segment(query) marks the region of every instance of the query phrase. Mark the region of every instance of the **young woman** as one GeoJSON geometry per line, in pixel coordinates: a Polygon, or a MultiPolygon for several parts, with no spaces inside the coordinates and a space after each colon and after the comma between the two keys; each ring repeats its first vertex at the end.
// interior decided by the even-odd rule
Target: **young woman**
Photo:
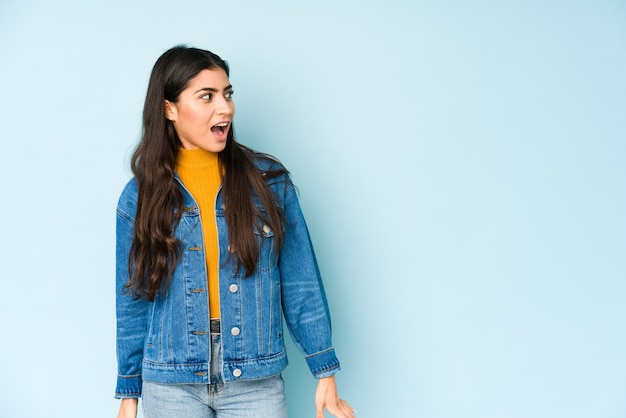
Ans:
{"type": "Polygon", "coordinates": [[[141,395],[146,418],[173,417],[287,417],[282,371],[287,364],[283,331],[283,315],[292,336],[318,383],[315,395],[317,417],[323,417],[324,408],[337,417],[354,417],[354,410],[338,396],[334,376],[340,367],[331,344],[331,328],[327,303],[311,243],[294,188],[286,169],[272,157],[252,151],[234,140],[232,123],[235,111],[227,63],[209,51],[179,46],[166,51],[156,62],[151,74],[143,114],[143,135],[131,161],[134,177],[122,191],[117,208],[117,281],[116,292],[118,373],[116,397],[122,399],[118,417],[136,417],[138,399],[141,395]]]}

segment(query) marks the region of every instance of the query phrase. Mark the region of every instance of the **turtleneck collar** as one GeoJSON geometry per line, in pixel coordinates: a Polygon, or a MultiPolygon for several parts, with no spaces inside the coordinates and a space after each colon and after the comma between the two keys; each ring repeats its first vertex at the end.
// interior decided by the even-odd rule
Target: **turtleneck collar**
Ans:
{"type": "Polygon", "coordinates": [[[218,154],[213,152],[208,151],[201,149],[188,150],[181,147],[177,155],[176,166],[191,169],[201,169],[210,167],[218,164],[218,154]]]}

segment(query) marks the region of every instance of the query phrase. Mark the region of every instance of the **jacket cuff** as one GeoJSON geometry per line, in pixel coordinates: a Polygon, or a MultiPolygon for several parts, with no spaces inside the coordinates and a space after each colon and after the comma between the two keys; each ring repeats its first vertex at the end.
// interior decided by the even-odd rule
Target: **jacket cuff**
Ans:
{"type": "Polygon", "coordinates": [[[331,376],[340,370],[340,364],[336,356],[333,348],[331,348],[305,357],[310,370],[315,378],[322,378],[331,376]]]}
{"type": "Polygon", "coordinates": [[[119,399],[128,398],[138,398],[141,396],[142,386],[142,375],[122,376],[118,375],[117,379],[117,383],[115,395],[115,398],[119,399]]]}

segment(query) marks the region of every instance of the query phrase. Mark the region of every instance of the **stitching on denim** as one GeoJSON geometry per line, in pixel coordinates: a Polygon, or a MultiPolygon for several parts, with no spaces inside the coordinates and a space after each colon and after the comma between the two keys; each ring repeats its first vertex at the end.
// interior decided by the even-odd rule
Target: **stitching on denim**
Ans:
{"type": "Polygon", "coordinates": [[[156,362],[157,361],[148,360],[144,358],[143,361],[144,366],[149,366],[150,370],[161,369],[173,369],[181,367],[202,367],[206,366],[206,363],[175,363],[171,364],[156,362]]]}
{"type": "Polygon", "coordinates": [[[306,358],[311,358],[311,357],[326,353],[330,351],[334,351],[334,348],[333,347],[326,349],[306,356],[304,357],[306,358]]]}
{"type": "Polygon", "coordinates": [[[340,368],[340,363],[338,363],[335,365],[328,366],[325,368],[315,372],[315,374],[319,374],[325,372],[340,368]]]}
{"type": "Polygon", "coordinates": [[[116,213],[121,217],[132,223],[133,221],[132,217],[125,212],[120,208],[119,207],[116,209],[116,213]]]}
{"type": "Polygon", "coordinates": [[[141,392],[133,391],[135,392],[116,392],[116,395],[125,396],[133,396],[137,395],[140,396],[141,394],[141,392]]]}
{"type": "Polygon", "coordinates": [[[280,352],[269,356],[260,357],[255,359],[243,360],[234,360],[224,361],[224,364],[230,366],[236,366],[236,367],[240,366],[245,367],[248,365],[255,365],[261,362],[268,362],[277,360],[281,360],[287,356],[285,350],[280,352]]]}

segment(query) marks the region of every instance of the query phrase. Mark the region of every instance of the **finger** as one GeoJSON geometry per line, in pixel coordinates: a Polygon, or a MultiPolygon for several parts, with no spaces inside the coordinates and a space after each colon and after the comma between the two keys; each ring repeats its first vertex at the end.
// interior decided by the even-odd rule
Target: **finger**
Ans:
{"type": "Polygon", "coordinates": [[[324,409],[323,407],[317,406],[316,409],[316,418],[324,418],[324,409]]]}
{"type": "Polygon", "coordinates": [[[341,406],[343,410],[344,410],[348,417],[355,417],[356,410],[349,405],[346,401],[342,400],[341,401],[341,406]]]}
{"type": "Polygon", "coordinates": [[[348,405],[344,403],[340,402],[333,407],[327,407],[328,412],[333,416],[337,418],[355,418],[354,410],[348,405]]]}

